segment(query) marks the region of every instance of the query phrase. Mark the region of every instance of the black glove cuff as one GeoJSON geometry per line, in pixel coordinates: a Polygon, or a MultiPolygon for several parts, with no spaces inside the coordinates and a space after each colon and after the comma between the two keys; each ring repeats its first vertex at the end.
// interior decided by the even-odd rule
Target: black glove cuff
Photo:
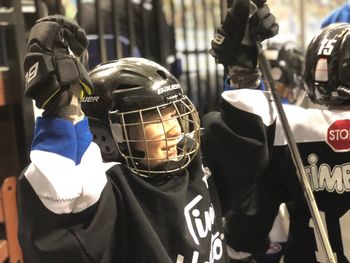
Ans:
{"type": "Polygon", "coordinates": [[[57,80],[56,75],[52,74],[45,83],[36,86],[35,89],[31,90],[30,96],[26,94],[29,97],[35,100],[35,105],[40,109],[45,108],[49,105],[52,98],[58,94],[63,89],[57,80]]]}
{"type": "Polygon", "coordinates": [[[257,50],[256,46],[252,46],[240,45],[236,50],[236,55],[232,57],[231,61],[230,61],[229,65],[235,65],[247,68],[252,68],[252,69],[256,68],[257,64],[257,50]]]}
{"type": "Polygon", "coordinates": [[[229,74],[231,81],[234,86],[234,87],[239,89],[244,88],[255,89],[259,87],[259,83],[261,76],[261,75],[260,71],[256,68],[251,68],[231,67],[229,65],[229,74]]]}

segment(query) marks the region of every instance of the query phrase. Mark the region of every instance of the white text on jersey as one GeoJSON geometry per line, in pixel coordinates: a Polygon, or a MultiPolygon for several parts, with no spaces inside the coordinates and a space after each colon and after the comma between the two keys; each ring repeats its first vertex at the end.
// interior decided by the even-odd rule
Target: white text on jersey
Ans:
{"type": "Polygon", "coordinates": [[[310,154],[308,157],[308,162],[310,165],[305,167],[305,171],[309,178],[310,183],[313,190],[318,191],[325,190],[329,192],[333,192],[336,191],[337,193],[350,192],[350,162],[338,165],[336,165],[332,168],[327,164],[317,164],[318,160],[318,156],[315,154],[310,154]]]}

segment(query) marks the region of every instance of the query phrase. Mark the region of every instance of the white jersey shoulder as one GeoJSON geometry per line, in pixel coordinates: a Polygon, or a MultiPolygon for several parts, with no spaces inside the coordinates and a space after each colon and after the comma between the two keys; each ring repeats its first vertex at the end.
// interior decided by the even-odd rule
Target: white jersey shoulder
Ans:
{"type": "MultiPolygon", "coordinates": [[[[307,142],[324,141],[327,135],[327,130],[331,124],[338,120],[344,119],[350,119],[350,111],[345,111],[321,109],[307,109],[293,105],[282,105],[286,114],[288,122],[293,132],[296,142],[307,142]]],[[[277,126],[274,145],[283,145],[287,144],[284,134],[281,121],[280,120],[274,103],[269,92],[259,90],[240,89],[222,92],[222,98],[234,107],[247,112],[260,116],[263,122],[267,126],[271,125],[277,118],[277,126]]]]}

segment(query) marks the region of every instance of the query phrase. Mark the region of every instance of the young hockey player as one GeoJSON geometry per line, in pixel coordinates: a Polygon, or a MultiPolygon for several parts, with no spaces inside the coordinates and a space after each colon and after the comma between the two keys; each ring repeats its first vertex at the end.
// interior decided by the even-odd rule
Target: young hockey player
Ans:
{"type": "Polygon", "coordinates": [[[264,50],[265,55],[269,62],[271,66],[271,73],[275,82],[276,89],[281,99],[282,103],[296,104],[298,105],[303,102],[305,96],[304,81],[303,77],[304,69],[304,57],[301,51],[296,47],[294,43],[290,42],[281,43],[273,42],[269,42],[264,50]]]}
{"type": "MultiPolygon", "coordinates": [[[[37,106],[44,109],[43,116],[37,119],[30,157],[32,161],[19,180],[18,192],[19,222],[19,238],[26,263],[83,262],[111,263],[116,262],[178,262],[227,262],[225,239],[223,234],[220,207],[210,172],[202,167],[201,155],[197,154],[200,142],[199,131],[200,126],[198,114],[190,100],[184,95],[181,85],[164,67],[143,58],[126,58],[99,65],[88,75],[77,59],[88,46],[84,31],[80,27],[60,16],[50,16],[38,20],[31,31],[24,66],[26,70],[26,95],[35,100],[37,106]],[[88,121],[81,109],[82,93],[91,95],[87,101],[92,101],[98,105],[103,96],[108,97],[111,103],[110,112],[104,111],[101,116],[108,115],[108,121],[114,141],[122,158],[122,163],[103,162],[99,147],[92,141],[93,137],[88,127],[88,121]]],[[[271,14],[266,14],[254,25],[262,32],[271,32],[269,27],[263,28],[259,22],[266,18],[270,18],[271,14]]]]}
{"type": "MultiPolygon", "coordinates": [[[[218,61],[229,66],[232,82],[236,89],[223,92],[221,112],[211,112],[202,119],[206,131],[202,147],[218,188],[227,190],[218,192],[222,200],[230,196],[235,200],[235,206],[227,207],[223,206],[223,213],[226,219],[226,240],[230,247],[229,254],[245,263],[250,261],[252,256],[262,252],[266,249],[267,237],[281,203],[292,202],[294,208],[290,210],[290,225],[289,240],[284,262],[288,263],[303,262],[328,262],[317,236],[313,222],[305,200],[302,188],[297,178],[296,172],[275,107],[268,92],[259,90],[259,75],[256,68],[257,52],[247,51],[256,47],[254,43],[249,47],[243,45],[241,39],[236,38],[236,27],[241,27],[225,19],[223,29],[226,38],[222,41],[216,41],[221,38],[220,30],[212,43],[212,53],[218,61]],[[232,195],[233,187],[224,179],[234,177],[241,195],[232,195]],[[228,49],[227,44],[234,48],[228,49]],[[214,158],[220,154],[220,159],[214,158]]],[[[305,76],[310,98],[324,109],[306,109],[291,105],[283,105],[300,153],[309,180],[337,262],[350,262],[349,232],[350,218],[350,187],[349,183],[350,133],[350,90],[348,44],[350,40],[350,24],[334,24],[321,31],[310,43],[307,50],[305,76]]]]}

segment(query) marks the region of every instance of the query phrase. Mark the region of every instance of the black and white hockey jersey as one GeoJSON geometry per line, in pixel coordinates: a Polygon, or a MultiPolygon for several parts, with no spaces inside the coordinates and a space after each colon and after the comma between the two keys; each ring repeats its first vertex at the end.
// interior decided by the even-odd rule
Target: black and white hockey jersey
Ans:
{"type": "Polygon", "coordinates": [[[215,195],[211,190],[211,178],[202,168],[199,154],[191,164],[185,173],[163,182],[151,183],[134,174],[120,163],[103,163],[98,146],[93,142],[86,118],[74,126],[68,121],[61,119],[38,118],[36,122],[35,134],[32,146],[31,157],[32,161],[19,181],[19,238],[26,263],[78,263],[83,262],[106,263],[157,262],[161,263],[172,262],[183,263],[226,262],[225,242],[221,226],[221,216],[215,195]]]}
{"type": "MultiPolygon", "coordinates": [[[[291,157],[276,110],[268,93],[257,90],[242,89],[223,92],[222,112],[213,112],[204,117],[203,122],[206,132],[203,142],[203,147],[210,169],[215,175],[214,179],[222,202],[223,212],[226,217],[226,242],[237,251],[256,253],[262,252],[266,249],[267,237],[281,203],[286,201],[290,209],[290,228],[288,248],[284,262],[293,263],[327,262],[320,243],[317,239],[313,223],[291,157]]],[[[338,263],[350,262],[350,111],[311,109],[305,109],[290,105],[283,105],[300,152],[306,173],[314,193],[316,201],[338,263]]]]}

